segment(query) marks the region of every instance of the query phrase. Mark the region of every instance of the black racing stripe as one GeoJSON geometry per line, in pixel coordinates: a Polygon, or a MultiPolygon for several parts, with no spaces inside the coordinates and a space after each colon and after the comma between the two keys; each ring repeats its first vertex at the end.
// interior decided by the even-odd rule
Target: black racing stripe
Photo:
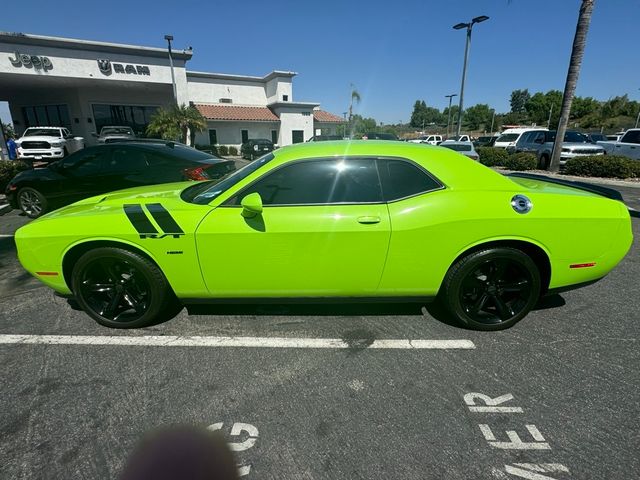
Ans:
{"type": "Polygon", "coordinates": [[[168,234],[179,234],[184,233],[183,231],[170,214],[161,204],[157,203],[153,203],[151,204],[146,204],[147,211],[149,211],[153,218],[163,231],[168,234]]]}
{"type": "Polygon", "coordinates": [[[140,204],[123,204],[124,211],[134,228],[141,234],[154,234],[158,233],[156,229],[144,212],[140,204]]]}

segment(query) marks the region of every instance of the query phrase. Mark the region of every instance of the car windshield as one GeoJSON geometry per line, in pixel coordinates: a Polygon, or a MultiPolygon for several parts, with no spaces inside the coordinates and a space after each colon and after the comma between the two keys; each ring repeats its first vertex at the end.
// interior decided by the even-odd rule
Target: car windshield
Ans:
{"type": "Polygon", "coordinates": [[[607,137],[602,134],[590,134],[591,140],[595,142],[598,141],[606,141],[607,139],[607,137]]]}
{"type": "Polygon", "coordinates": [[[239,182],[266,164],[274,158],[274,154],[270,153],[250,163],[244,167],[236,171],[211,182],[202,182],[189,187],[182,192],[181,197],[186,202],[204,205],[209,203],[231,187],[239,182]]]}
{"type": "Polygon", "coordinates": [[[516,133],[511,133],[509,134],[504,134],[499,137],[496,141],[496,143],[499,142],[512,142],[518,139],[518,138],[520,134],[516,133]]]}
{"type": "Polygon", "coordinates": [[[133,135],[133,130],[129,127],[104,127],[101,131],[102,136],[106,135],[123,134],[129,135],[133,135]]]}
{"type": "Polygon", "coordinates": [[[25,132],[23,136],[27,137],[30,136],[42,136],[61,137],[60,129],[46,128],[28,128],[25,132]]]}
{"type": "Polygon", "coordinates": [[[472,149],[471,145],[461,144],[443,144],[444,147],[455,151],[461,151],[459,152],[466,151],[471,151],[472,149]]]}

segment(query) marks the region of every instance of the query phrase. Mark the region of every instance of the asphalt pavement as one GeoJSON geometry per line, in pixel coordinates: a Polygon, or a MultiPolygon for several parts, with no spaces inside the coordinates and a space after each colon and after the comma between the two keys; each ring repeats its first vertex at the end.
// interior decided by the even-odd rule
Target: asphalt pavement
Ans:
{"type": "MultiPolygon", "coordinates": [[[[3,381],[0,407],[0,478],[116,478],[143,433],[168,424],[194,424],[223,430],[235,450],[244,479],[511,479],[640,479],[639,319],[638,282],[640,275],[640,249],[636,241],[625,260],[606,278],[592,286],[547,298],[528,317],[506,332],[473,332],[448,323],[436,307],[419,305],[293,306],[280,305],[186,309],[170,322],[139,330],[120,331],[103,328],[26,274],[18,264],[11,233],[28,220],[14,212],[0,216],[0,344],[0,366],[3,381]],[[428,341],[461,341],[465,348],[428,348],[428,341]],[[323,340],[327,348],[306,348],[303,342],[312,339],[323,340]],[[229,339],[246,339],[252,346],[230,346],[229,339]],[[287,346],[291,340],[302,342],[298,347],[287,346]],[[68,344],[69,336],[76,336],[77,344],[68,344]],[[25,338],[40,342],[26,345],[25,338]]],[[[630,206],[638,205],[640,190],[622,191],[630,206]]],[[[635,238],[640,237],[640,219],[632,220],[635,238]]]]}

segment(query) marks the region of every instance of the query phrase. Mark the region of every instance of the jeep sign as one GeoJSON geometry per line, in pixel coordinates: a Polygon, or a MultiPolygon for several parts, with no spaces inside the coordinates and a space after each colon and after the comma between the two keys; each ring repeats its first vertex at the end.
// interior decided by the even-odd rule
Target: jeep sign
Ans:
{"type": "Polygon", "coordinates": [[[32,68],[46,71],[52,69],[53,67],[51,60],[47,57],[43,56],[30,55],[26,54],[20,54],[17,50],[14,54],[16,58],[9,57],[10,61],[14,67],[19,67],[32,68]]]}

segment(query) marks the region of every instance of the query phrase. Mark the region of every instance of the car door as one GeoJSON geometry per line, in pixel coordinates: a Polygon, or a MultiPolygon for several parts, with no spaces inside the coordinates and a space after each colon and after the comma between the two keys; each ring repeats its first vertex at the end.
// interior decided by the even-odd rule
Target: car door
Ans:
{"type": "Polygon", "coordinates": [[[104,162],[108,161],[110,154],[110,149],[100,146],[85,149],[66,158],[56,172],[62,176],[58,193],[59,200],[63,203],[71,203],[95,195],[109,191],[109,186],[105,185],[103,176],[104,172],[104,162]]]}
{"type": "Polygon", "coordinates": [[[207,216],[199,226],[196,238],[202,273],[211,295],[223,297],[269,297],[366,296],[375,294],[383,269],[390,236],[390,225],[387,205],[383,202],[381,187],[375,159],[366,158],[350,159],[331,158],[299,161],[276,168],[231,197],[207,216]],[[252,193],[257,193],[262,197],[263,213],[255,218],[242,217],[241,199],[252,193]]]}
{"type": "Polygon", "coordinates": [[[102,147],[111,150],[111,155],[105,159],[103,172],[101,173],[102,179],[102,184],[105,191],[111,191],[163,182],[157,180],[151,173],[147,152],[143,149],[136,146],[121,145],[112,147],[102,147]]]}

